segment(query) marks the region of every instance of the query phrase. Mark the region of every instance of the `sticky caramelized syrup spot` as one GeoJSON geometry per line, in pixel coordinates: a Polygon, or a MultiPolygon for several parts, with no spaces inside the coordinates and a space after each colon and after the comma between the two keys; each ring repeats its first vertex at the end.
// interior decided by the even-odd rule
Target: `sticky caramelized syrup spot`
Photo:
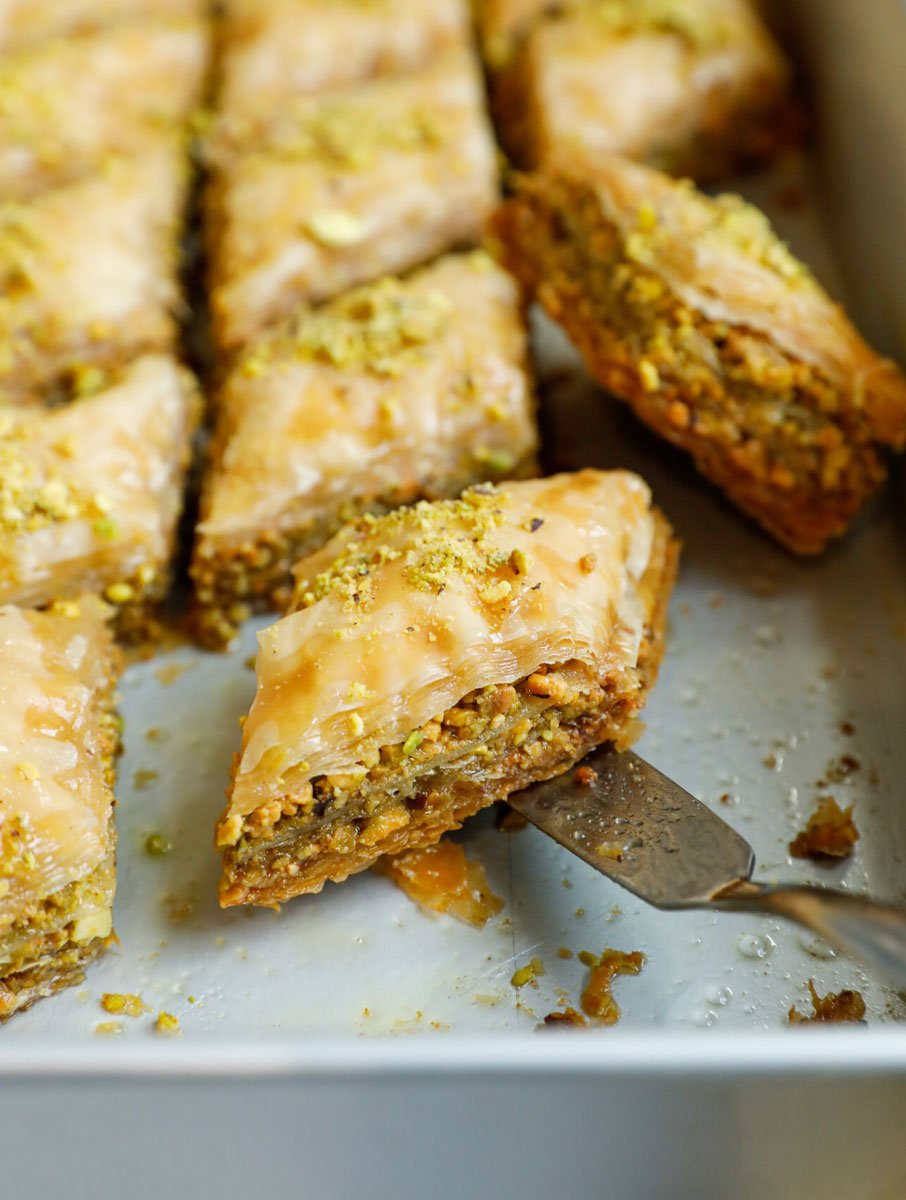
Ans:
{"type": "Polygon", "coordinates": [[[543,1026],[550,1028],[585,1027],[589,1024],[585,1017],[573,1008],[569,1007],[561,1011],[553,1011],[544,1017],[543,1026]]]}
{"type": "Polygon", "coordinates": [[[852,818],[852,806],[842,810],[833,796],[828,795],[820,798],[817,809],[809,818],[805,828],[789,845],[789,853],[796,858],[844,858],[850,855],[856,842],[860,836],[852,818]]]}
{"type": "Polygon", "coordinates": [[[490,890],[482,865],[467,858],[460,845],[451,841],[442,841],[436,845],[385,857],[376,864],[375,870],[386,875],[412,899],[422,907],[435,912],[446,913],[480,929],[503,908],[503,901],[490,890]]]}
{"type": "Polygon", "coordinates": [[[814,981],[810,979],[808,985],[813,1012],[811,1016],[803,1015],[794,1007],[789,1008],[788,1019],[790,1024],[813,1023],[858,1023],[865,1019],[866,1005],[860,992],[848,989],[835,993],[829,992],[823,997],[819,996],[814,985],[814,981]]]}
{"type": "Polygon", "coordinates": [[[618,975],[639,975],[644,963],[644,957],[638,950],[629,953],[607,948],[598,959],[591,955],[590,976],[581,997],[581,1008],[587,1016],[604,1025],[616,1024],[622,1012],[612,994],[613,980],[618,975]]]}

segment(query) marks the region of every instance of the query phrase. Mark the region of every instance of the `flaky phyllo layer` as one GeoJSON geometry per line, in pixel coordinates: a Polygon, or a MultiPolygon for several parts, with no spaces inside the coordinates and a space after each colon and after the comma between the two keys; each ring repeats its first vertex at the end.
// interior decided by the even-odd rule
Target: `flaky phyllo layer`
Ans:
{"type": "Polygon", "coordinates": [[[113,710],[114,688],[121,664],[105,624],[103,606],[87,599],[47,614],[0,606],[0,747],[0,913],[0,1019],[74,978],[80,966],[96,954],[110,936],[114,885],[113,762],[119,739],[117,719],[113,710]]]}
{"type": "Polygon", "coordinates": [[[627,734],[660,653],[660,631],[674,553],[664,522],[652,509],[646,484],[630,473],[585,471],[550,479],[474,488],[459,500],[426,503],[352,525],[296,568],[295,610],[260,636],[257,696],[246,722],[227,809],[218,827],[217,841],[227,851],[223,903],[262,902],[320,887],[325,878],[343,878],[385,852],[431,841],[471,812],[533,779],[554,774],[598,741],[627,734]],[[284,876],[278,886],[267,878],[271,870],[284,876]]]}

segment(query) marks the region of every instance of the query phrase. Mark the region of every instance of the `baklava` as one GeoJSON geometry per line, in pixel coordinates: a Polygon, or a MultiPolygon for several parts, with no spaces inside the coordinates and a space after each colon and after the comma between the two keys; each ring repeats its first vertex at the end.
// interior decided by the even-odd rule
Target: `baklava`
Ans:
{"type": "Polygon", "coordinates": [[[223,135],[238,143],[246,139],[294,96],[318,93],[382,75],[393,75],[423,67],[447,47],[466,44],[470,36],[467,4],[462,0],[359,0],[265,0],[225,0],[220,25],[220,52],[218,66],[217,107],[223,135]]]}
{"type": "Polygon", "coordinates": [[[897,366],[873,353],[841,309],[775,235],[763,214],[734,196],[706,197],[687,184],[621,158],[610,158],[591,171],[522,177],[494,224],[507,263],[580,349],[592,374],[654,430],[691,455],[699,469],[785,546],[800,554],[814,554],[847,528],[860,506],[885,477],[884,450],[906,443],[906,380],[897,366]]]}
{"type": "Polygon", "coordinates": [[[161,137],[135,158],[112,157],[98,170],[33,196],[28,203],[0,201],[0,402],[29,401],[75,367],[126,359],[140,352],[173,347],[177,336],[176,315],[180,302],[177,280],[181,220],[188,168],[181,139],[161,137]]]}
{"type": "Polygon", "coordinates": [[[796,137],[798,125],[788,62],[749,0],[577,0],[558,4],[488,4],[483,23],[485,51],[491,66],[494,107],[502,140],[518,166],[538,169],[579,168],[606,153],[618,153],[674,172],[710,179],[737,167],[765,162],[796,137]]]}
{"type": "Polygon", "coordinates": [[[381,856],[430,845],[477,810],[533,782],[563,772],[599,742],[629,745],[639,728],[637,718],[662,656],[665,612],[675,566],[676,546],[643,481],[627,472],[586,472],[475,488],[456,499],[422,503],[349,525],[319,552],[299,562],[291,613],[259,635],[256,697],[243,728],[243,739],[216,839],[225,854],[220,903],[273,905],[370,866],[381,856]]]}
{"type": "Polygon", "coordinates": [[[98,604],[90,600],[68,604],[65,613],[25,611],[12,606],[0,607],[0,739],[4,752],[0,757],[0,1022],[60,988],[81,981],[83,968],[108,946],[112,938],[111,912],[115,885],[113,768],[119,740],[114,691],[121,664],[98,604]]]}
{"type": "Polygon", "coordinates": [[[182,504],[182,490],[200,401],[191,375],[166,356],[147,356],[107,373],[89,367],[79,379],[80,397],[54,408],[10,407],[0,410],[0,603],[39,607],[91,593],[102,595],[115,610],[118,629],[127,638],[145,637],[154,611],[167,591],[170,561],[182,504]]]}
{"type": "Polygon", "coordinates": [[[420,498],[456,495],[472,482],[532,474],[538,444],[521,298],[514,280],[481,251],[449,256],[403,280],[392,276],[353,290],[318,309],[304,309],[287,323],[249,345],[228,375],[219,393],[217,424],[205,483],[192,569],[197,597],[194,627],[206,644],[223,645],[254,608],[284,608],[291,592],[291,564],[324,543],[344,522],[366,510],[383,511],[420,498]]]}
{"type": "Polygon", "coordinates": [[[450,50],[420,71],[366,83],[321,97],[305,97],[288,102],[263,132],[253,152],[238,154],[214,140],[210,148],[213,168],[206,205],[211,265],[211,306],[215,340],[222,351],[232,351],[268,325],[288,315],[301,302],[320,302],[353,286],[413,267],[451,249],[476,245],[498,196],[494,145],[484,107],[481,80],[471,51],[462,48],[450,50]]]}
{"type": "Polygon", "coordinates": [[[185,120],[199,98],[206,65],[208,39],[204,24],[200,20],[148,19],[141,21],[121,21],[108,29],[53,39],[0,60],[0,199],[22,199],[56,182],[65,181],[100,165],[111,154],[141,155],[148,138],[185,120]]]}

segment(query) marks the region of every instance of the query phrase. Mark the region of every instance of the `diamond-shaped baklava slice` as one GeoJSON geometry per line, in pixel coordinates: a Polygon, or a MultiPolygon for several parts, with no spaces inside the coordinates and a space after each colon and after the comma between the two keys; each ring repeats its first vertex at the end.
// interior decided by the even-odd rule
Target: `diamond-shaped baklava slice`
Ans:
{"type": "Polygon", "coordinates": [[[0,1022],[64,986],[81,981],[83,967],[105,949],[112,937],[111,913],[115,884],[113,807],[114,762],[119,740],[113,693],[122,663],[104,621],[103,606],[90,599],[68,604],[65,613],[35,612],[0,605],[0,802],[0,1022]]]}
{"type": "Polygon", "coordinates": [[[643,481],[628,472],[586,472],[475,488],[456,500],[425,502],[348,526],[321,551],[297,564],[293,610],[259,636],[257,695],[247,719],[217,840],[225,855],[220,904],[273,904],[362,870],[380,856],[430,844],[479,809],[521,787],[564,771],[599,742],[629,743],[661,657],[665,614],[675,563],[676,546],[643,481]]]}
{"type": "Polygon", "coordinates": [[[462,0],[359,0],[266,0],[226,0],[221,21],[217,105],[220,134],[235,144],[246,143],[279,113],[288,98],[333,89],[372,77],[397,74],[422,67],[450,45],[465,44],[470,36],[467,4],[462,0]]]}
{"type": "Polygon", "coordinates": [[[491,5],[485,19],[485,46],[492,68],[495,109],[504,143],[519,165],[546,169],[562,165],[577,169],[607,153],[619,153],[679,173],[711,178],[737,166],[765,160],[791,141],[796,129],[789,64],[750,0],[575,0],[558,5],[491,5]]]}
{"type": "Polygon", "coordinates": [[[290,593],[292,563],[324,543],[346,521],[364,510],[381,511],[419,498],[456,495],[472,482],[532,474],[537,442],[522,304],[516,283],[482,251],[450,256],[404,280],[392,277],[355,289],[317,310],[307,309],[248,348],[227,377],[219,395],[218,421],[203,497],[192,570],[197,593],[196,626],[204,641],[217,645],[229,640],[237,624],[255,608],[284,606],[290,593]]]}
{"type": "Polygon", "coordinates": [[[111,158],[100,170],[41,193],[24,203],[0,201],[0,402],[34,399],[74,366],[125,360],[138,352],[172,347],[176,336],[175,310],[180,302],[177,281],[180,226],[188,166],[178,139],[160,139],[135,158],[111,158]]]}
{"type": "Polygon", "coordinates": [[[0,198],[18,199],[98,165],[111,153],[142,154],[146,138],[187,118],[190,108],[199,98],[206,66],[208,37],[204,24],[199,20],[147,19],[140,21],[122,21],[98,31],[51,39],[5,58],[0,65],[0,198]]]}
{"type": "Polygon", "coordinates": [[[316,302],[385,274],[405,270],[453,248],[477,244],[497,195],[495,151],[483,101],[481,80],[471,51],[455,48],[420,71],[288,103],[253,153],[220,155],[214,146],[215,167],[207,202],[212,284],[211,305],[216,340],[222,349],[233,350],[264,327],[291,312],[300,301],[316,302]]]}
{"type": "Polygon", "coordinates": [[[786,546],[799,553],[815,553],[846,529],[861,505],[885,477],[884,450],[906,444],[906,380],[895,364],[876,355],[808,271],[775,235],[764,215],[735,196],[706,197],[691,186],[624,159],[613,158],[599,164],[595,171],[523,178],[495,221],[508,263],[582,352],[593,375],[663,437],[690,453],[699,469],[786,546]]]}
{"type": "Polygon", "coordinates": [[[167,591],[170,561],[183,499],[183,486],[200,402],[192,376],[167,356],[148,356],[106,374],[92,367],[81,376],[82,391],[93,391],[58,408],[8,408],[0,410],[0,602],[39,607],[86,593],[102,594],[117,610],[117,624],[124,637],[140,637],[147,632],[149,616],[167,591]]]}

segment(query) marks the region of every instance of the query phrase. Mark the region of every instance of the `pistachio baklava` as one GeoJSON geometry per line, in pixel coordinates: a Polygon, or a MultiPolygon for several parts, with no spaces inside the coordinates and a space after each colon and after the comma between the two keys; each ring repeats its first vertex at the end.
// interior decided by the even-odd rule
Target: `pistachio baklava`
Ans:
{"type": "Polygon", "coordinates": [[[613,394],[624,399],[647,425],[692,456],[699,470],[783,544],[798,554],[814,554],[846,530],[859,508],[885,478],[885,449],[901,449],[906,441],[906,379],[895,364],[878,356],[864,341],[845,314],[773,232],[764,214],[734,196],[707,197],[689,184],[615,156],[588,170],[522,177],[495,220],[495,231],[508,265],[578,346],[591,373],[613,394]]]}
{"type": "Polygon", "coordinates": [[[225,0],[221,12],[217,80],[217,118],[221,134],[235,144],[245,142],[292,97],[335,89],[370,78],[403,73],[424,66],[447,47],[466,44],[470,36],[468,7],[465,0],[333,0],[327,5],[321,0],[225,0]]]}
{"type": "Polygon", "coordinates": [[[750,0],[567,0],[556,3],[489,0],[479,6],[480,29],[491,74],[495,113],[503,142],[520,167],[578,169],[609,152],[652,163],[671,172],[711,178],[735,168],[765,161],[794,140],[798,130],[789,63],[750,0]]]}
{"type": "Polygon", "coordinates": [[[149,631],[152,615],[168,589],[170,562],[182,506],[183,486],[200,405],[193,377],[167,356],[148,355],[113,371],[88,368],[75,380],[79,395],[69,403],[48,409],[36,406],[0,408],[0,603],[39,607],[92,592],[103,596],[115,610],[117,627],[125,638],[143,638],[149,631]]]}
{"type": "Polygon", "coordinates": [[[0,59],[0,200],[21,200],[58,182],[70,181],[101,167],[111,154],[141,156],[146,145],[168,129],[182,125],[199,99],[206,68],[208,39],[204,23],[197,19],[148,17],[78,34],[56,37],[0,59]]]}
{"type": "Polygon", "coordinates": [[[485,112],[481,79],[471,49],[460,47],[446,51],[420,70],[367,82],[320,96],[301,96],[283,103],[256,135],[254,149],[239,152],[214,131],[208,150],[211,166],[206,205],[211,277],[211,309],[215,341],[222,352],[232,353],[265,327],[289,315],[300,302],[318,302],[382,275],[407,270],[451,249],[476,245],[497,198],[497,172],[493,139],[485,112]]]}
{"type": "Polygon", "coordinates": [[[217,400],[217,423],[205,481],[191,573],[196,587],[195,629],[206,644],[221,645],[230,640],[239,622],[257,608],[284,608],[291,592],[291,567],[298,558],[322,545],[342,524],[363,511],[382,511],[425,497],[453,496],[471,483],[532,474],[537,441],[522,303],[516,282],[482,251],[448,256],[405,279],[390,277],[350,291],[319,309],[303,309],[288,322],[250,344],[225,379],[217,400]]]}
{"type": "Polygon", "coordinates": [[[64,612],[33,612],[6,605],[0,607],[0,740],[4,752],[0,756],[0,1022],[59,989],[82,980],[84,967],[107,947],[112,939],[111,913],[115,884],[114,763],[119,741],[114,692],[122,661],[105,624],[103,606],[90,599],[66,604],[64,612]]]}
{"type": "Polygon", "coordinates": [[[381,856],[429,845],[483,806],[566,769],[601,741],[627,746],[640,728],[637,719],[661,659],[666,608],[675,568],[676,546],[643,481],[626,471],[586,472],[473,488],[458,499],[419,503],[380,517],[364,516],[295,568],[296,587],[289,614],[259,635],[256,697],[243,728],[242,748],[233,767],[228,803],[215,837],[224,854],[220,904],[274,904],[370,866],[381,856]]]}
{"type": "Polygon", "coordinates": [[[91,364],[125,362],[139,353],[172,348],[177,338],[179,244],[188,165],[180,137],[160,135],[136,157],[111,156],[96,170],[34,195],[27,203],[0,200],[0,404],[45,399],[64,374],[91,364]]]}

